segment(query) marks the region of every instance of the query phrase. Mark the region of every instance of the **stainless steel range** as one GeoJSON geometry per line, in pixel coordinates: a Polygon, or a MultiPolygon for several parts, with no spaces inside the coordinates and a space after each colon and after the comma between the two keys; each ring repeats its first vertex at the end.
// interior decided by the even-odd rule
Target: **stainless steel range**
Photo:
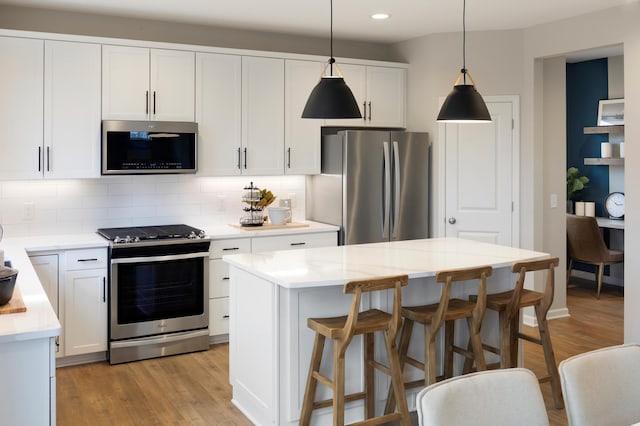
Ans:
{"type": "Polygon", "coordinates": [[[210,241],[202,230],[182,224],[178,225],[152,226],[125,228],[98,228],[98,234],[110,240],[110,296],[109,359],[112,364],[208,349],[209,343],[208,325],[209,321],[208,302],[209,282],[209,249],[210,241]]]}

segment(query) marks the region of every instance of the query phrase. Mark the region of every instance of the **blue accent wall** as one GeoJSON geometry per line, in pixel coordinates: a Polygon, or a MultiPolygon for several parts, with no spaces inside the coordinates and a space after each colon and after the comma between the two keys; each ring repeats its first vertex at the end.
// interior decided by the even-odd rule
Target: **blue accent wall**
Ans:
{"type": "Polygon", "coordinates": [[[587,187],[574,196],[575,201],[596,201],[596,216],[605,216],[604,201],[609,192],[609,166],[584,166],[584,158],[600,158],[600,143],[608,140],[608,134],[600,134],[584,135],[584,127],[596,126],[599,99],[608,99],[608,59],[600,59],[575,63],[566,63],[566,91],[567,135],[566,145],[567,153],[567,168],[576,167],[591,180],[587,187]]]}

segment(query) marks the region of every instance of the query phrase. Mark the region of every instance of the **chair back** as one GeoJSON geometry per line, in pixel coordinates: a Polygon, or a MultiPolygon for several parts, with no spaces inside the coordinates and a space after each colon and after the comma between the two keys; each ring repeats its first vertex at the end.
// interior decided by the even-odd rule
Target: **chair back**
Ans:
{"type": "Polygon", "coordinates": [[[530,370],[519,368],[488,370],[455,377],[428,386],[418,394],[416,403],[419,425],[424,426],[448,425],[465,426],[491,425],[496,426],[549,426],[546,409],[537,378],[530,370]]]}
{"type": "Polygon", "coordinates": [[[555,269],[559,264],[559,257],[552,257],[547,259],[517,262],[512,263],[512,272],[519,274],[515,284],[510,303],[508,306],[509,311],[507,315],[509,322],[519,315],[520,305],[520,300],[526,277],[527,272],[543,271],[547,271],[543,298],[541,303],[542,309],[542,315],[546,317],[546,315],[553,301],[555,285],[555,269]]]}
{"type": "Polygon", "coordinates": [[[440,271],[436,273],[436,282],[443,283],[443,287],[438,308],[431,321],[431,327],[435,330],[439,329],[443,322],[450,298],[452,283],[457,282],[473,280],[477,280],[477,298],[475,307],[473,311],[473,316],[476,326],[480,328],[486,309],[486,278],[492,275],[492,266],[483,266],[471,268],[440,271]]]}
{"type": "Polygon", "coordinates": [[[567,223],[566,223],[569,253],[570,257],[576,260],[594,263],[602,262],[608,255],[608,249],[606,245],[602,234],[595,218],[588,216],[579,216],[567,214],[567,223]]]}
{"type": "Polygon", "coordinates": [[[348,342],[353,336],[357,324],[358,314],[360,311],[361,297],[363,293],[378,291],[383,291],[393,289],[394,293],[392,305],[391,320],[388,326],[388,330],[391,340],[395,339],[401,324],[402,288],[408,284],[408,275],[400,275],[364,280],[358,280],[347,282],[344,287],[344,294],[353,294],[352,302],[346,322],[343,331],[344,341],[348,342]]]}
{"type": "Polygon", "coordinates": [[[629,344],[609,347],[577,355],[560,362],[559,371],[569,426],[606,426],[628,425],[640,422],[640,404],[638,398],[640,394],[640,344],[629,344]]]}

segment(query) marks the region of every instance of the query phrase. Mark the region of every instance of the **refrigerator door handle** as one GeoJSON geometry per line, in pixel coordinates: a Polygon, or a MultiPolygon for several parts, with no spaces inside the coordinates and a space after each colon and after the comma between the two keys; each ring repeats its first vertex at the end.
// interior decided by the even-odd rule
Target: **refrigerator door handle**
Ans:
{"type": "Polygon", "coordinates": [[[399,149],[397,141],[393,141],[393,148],[394,170],[394,204],[393,219],[391,235],[394,239],[397,235],[397,224],[399,216],[400,204],[400,188],[401,184],[400,179],[399,149]]]}
{"type": "Polygon", "coordinates": [[[389,228],[390,217],[391,179],[391,170],[389,144],[386,140],[383,144],[383,154],[384,190],[384,199],[383,218],[383,222],[382,237],[389,236],[390,235],[389,228]]]}

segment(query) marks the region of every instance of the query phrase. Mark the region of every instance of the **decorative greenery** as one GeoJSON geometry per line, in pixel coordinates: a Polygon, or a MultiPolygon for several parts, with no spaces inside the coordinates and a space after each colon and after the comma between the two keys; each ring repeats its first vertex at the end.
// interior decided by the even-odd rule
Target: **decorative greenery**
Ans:
{"type": "Polygon", "coordinates": [[[579,169],[575,167],[570,167],[567,171],[566,179],[567,187],[567,200],[571,200],[575,193],[585,188],[589,182],[589,178],[583,175],[581,176],[579,169]]]}

